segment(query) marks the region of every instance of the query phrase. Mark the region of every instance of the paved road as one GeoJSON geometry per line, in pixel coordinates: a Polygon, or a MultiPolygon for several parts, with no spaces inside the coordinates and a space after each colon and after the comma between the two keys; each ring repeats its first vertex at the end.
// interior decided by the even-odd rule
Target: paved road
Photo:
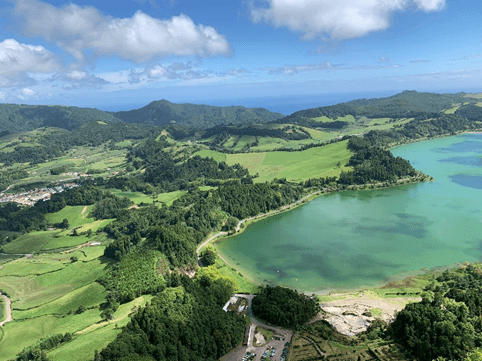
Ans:
{"type": "Polygon", "coordinates": [[[221,358],[222,361],[241,361],[247,352],[256,353],[255,361],[260,361],[263,353],[268,347],[274,347],[276,350],[276,355],[270,360],[276,361],[280,361],[285,342],[291,342],[293,331],[273,326],[268,325],[256,319],[252,311],[251,305],[254,295],[236,294],[236,296],[244,298],[248,300],[248,314],[251,320],[252,324],[249,337],[248,346],[240,346],[221,358]],[[273,339],[268,343],[262,346],[257,347],[253,345],[254,336],[254,332],[257,326],[259,326],[273,330],[274,330],[274,334],[283,336],[286,338],[282,341],[277,341],[273,339]]]}
{"type": "MultiPolygon", "coordinates": [[[[263,214],[261,214],[245,219],[239,221],[235,229],[235,233],[239,231],[243,223],[252,220],[260,218],[267,216],[275,215],[276,214],[292,207],[298,205],[303,202],[307,199],[322,192],[322,191],[317,191],[304,197],[293,203],[284,206],[276,210],[263,214]]],[[[201,249],[210,242],[216,238],[223,236],[228,235],[228,232],[219,232],[206,240],[198,246],[196,251],[199,256],[199,254],[201,249]]]]}
{"type": "Polygon", "coordinates": [[[0,327],[4,326],[5,323],[13,321],[12,316],[11,308],[11,304],[10,299],[6,296],[0,293],[0,295],[5,301],[6,317],[4,321],[0,322],[0,327]]]}

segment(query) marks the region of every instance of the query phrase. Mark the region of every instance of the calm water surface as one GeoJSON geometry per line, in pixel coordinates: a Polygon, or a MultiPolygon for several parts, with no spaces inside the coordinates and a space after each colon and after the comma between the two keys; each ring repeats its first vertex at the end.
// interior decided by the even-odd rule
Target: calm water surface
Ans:
{"type": "Polygon", "coordinates": [[[462,261],[482,261],[482,134],[466,134],[458,136],[433,140],[399,147],[393,150],[394,155],[408,159],[415,168],[434,177],[436,181],[410,185],[385,190],[346,192],[323,196],[297,209],[253,224],[242,234],[220,242],[217,246],[218,251],[246,275],[258,282],[270,282],[309,292],[317,292],[332,289],[345,289],[378,285],[392,279],[418,272],[422,269],[455,264],[462,261]]]}

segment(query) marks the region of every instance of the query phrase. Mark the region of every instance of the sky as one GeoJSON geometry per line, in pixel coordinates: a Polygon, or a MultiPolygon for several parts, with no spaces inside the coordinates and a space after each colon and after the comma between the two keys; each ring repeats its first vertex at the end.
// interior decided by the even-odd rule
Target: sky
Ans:
{"type": "Polygon", "coordinates": [[[0,0],[0,102],[26,104],[53,104],[94,107],[105,110],[123,110],[141,107],[154,100],[165,99],[170,101],[226,105],[264,106],[269,109],[286,113],[311,106],[320,106],[362,97],[385,96],[408,90],[439,92],[482,92],[482,5],[479,0],[197,0],[72,0],[0,0]]]}

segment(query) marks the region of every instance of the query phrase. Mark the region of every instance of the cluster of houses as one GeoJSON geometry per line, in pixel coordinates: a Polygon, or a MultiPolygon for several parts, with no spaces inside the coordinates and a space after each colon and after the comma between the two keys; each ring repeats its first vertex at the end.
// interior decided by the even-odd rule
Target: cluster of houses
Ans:
{"type": "Polygon", "coordinates": [[[0,203],[9,202],[14,202],[25,205],[32,206],[37,202],[41,200],[49,200],[52,194],[59,193],[63,192],[65,189],[69,189],[80,186],[75,183],[67,183],[51,187],[37,188],[32,190],[25,192],[13,194],[0,193],[0,203]]]}

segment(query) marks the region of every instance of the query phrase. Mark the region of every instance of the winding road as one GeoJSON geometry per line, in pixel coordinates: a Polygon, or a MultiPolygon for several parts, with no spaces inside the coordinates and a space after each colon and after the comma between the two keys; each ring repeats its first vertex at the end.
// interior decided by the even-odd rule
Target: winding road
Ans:
{"type": "Polygon", "coordinates": [[[0,296],[4,299],[5,303],[6,317],[4,321],[0,322],[0,327],[4,326],[5,323],[13,321],[11,309],[11,302],[9,298],[7,296],[0,293],[0,296]]]}
{"type": "MultiPolygon", "coordinates": [[[[239,221],[235,229],[235,234],[239,231],[243,223],[260,218],[268,216],[271,216],[284,211],[305,201],[309,198],[316,195],[322,192],[321,190],[310,194],[304,197],[293,203],[286,205],[275,210],[267,213],[258,215],[248,218],[239,221]]],[[[210,237],[198,246],[196,251],[199,257],[200,250],[210,242],[215,239],[222,236],[228,235],[228,232],[223,231],[216,234],[210,237]]],[[[226,261],[221,257],[226,263],[226,261]]]]}

